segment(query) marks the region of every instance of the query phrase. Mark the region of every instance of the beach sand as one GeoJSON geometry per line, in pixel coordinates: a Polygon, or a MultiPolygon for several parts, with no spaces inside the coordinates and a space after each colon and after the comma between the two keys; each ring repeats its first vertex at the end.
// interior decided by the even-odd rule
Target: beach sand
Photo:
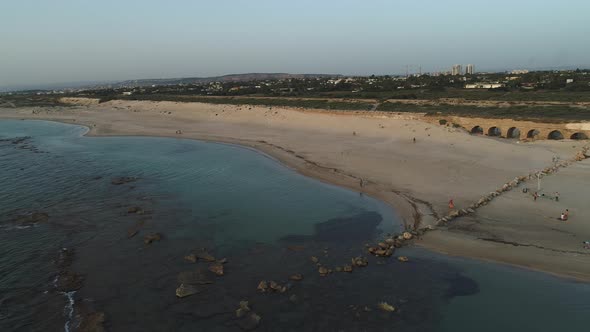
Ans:
{"type": "MultiPolygon", "coordinates": [[[[587,142],[566,140],[528,143],[470,135],[461,129],[419,121],[422,116],[415,114],[375,115],[255,106],[214,105],[210,104],[142,101],[114,101],[98,104],[96,100],[70,98],[73,107],[43,108],[0,108],[0,118],[51,120],[88,126],[92,136],[137,135],[188,138],[240,144],[264,152],[307,176],[365,193],[389,203],[402,218],[408,228],[433,226],[438,218],[448,213],[448,201],[453,198],[456,208],[465,208],[483,196],[515,178],[552,165],[552,157],[571,158],[587,142]]],[[[590,281],[590,250],[582,249],[582,241],[590,239],[590,205],[586,203],[590,176],[590,158],[542,179],[543,192],[551,194],[557,190],[562,195],[559,203],[542,196],[536,201],[520,190],[526,186],[536,191],[537,180],[528,181],[471,214],[451,221],[448,225],[426,233],[416,244],[441,252],[517,265],[583,280],[590,281]],[[556,220],[565,208],[570,209],[570,220],[563,222],[556,220]]]]}

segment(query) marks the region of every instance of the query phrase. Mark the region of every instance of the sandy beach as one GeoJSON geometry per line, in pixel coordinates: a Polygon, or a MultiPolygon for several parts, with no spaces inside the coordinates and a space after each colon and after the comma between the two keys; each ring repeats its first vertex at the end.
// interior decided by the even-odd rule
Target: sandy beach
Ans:
{"type": "Polygon", "coordinates": [[[444,226],[435,226],[438,219],[449,213],[448,202],[452,198],[457,209],[466,208],[483,196],[515,178],[552,165],[553,158],[570,159],[589,142],[568,140],[527,142],[470,135],[465,130],[421,121],[421,115],[407,114],[380,115],[332,113],[323,111],[254,106],[213,105],[209,104],[141,101],[112,101],[100,104],[94,99],[69,100],[73,107],[45,108],[0,108],[0,119],[27,119],[50,120],[88,126],[92,136],[113,136],[134,135],[188,138],[239,144],[264,152],[305,175],[370,195],[389,203],[403,219],[408,229],[428,227],[437,229],[428,232],[415,243],[430,249],[450,254],[508,263],[590,282],[590,250],[582,248],[582,241],[590,241],[590,206],[586,203],[587,189],[590,184],[590,159],[575,163],[542,179],[541,193],[546,194],[535,201],[521,190],[525,187],[537,191],[537,180],[530,180],[503,194],[471,214],[455,219],[444,226]],[[557,219],[564,209],[570,210],[570,218],[566,223],[557,219]],[[561,194],[558,202],[550,198],[556,191],[561,194]]]}

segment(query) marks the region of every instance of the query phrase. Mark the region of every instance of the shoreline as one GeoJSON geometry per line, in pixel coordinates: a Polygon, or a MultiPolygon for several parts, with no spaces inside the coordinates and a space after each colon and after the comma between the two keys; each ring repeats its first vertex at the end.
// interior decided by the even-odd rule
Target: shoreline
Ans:
{"type": "MultiPolygon", "coordinates": [[[[419,223],[425,227],[434,223],[442,209],[423,197],[418,198],[406,190],[389,187],[380,182],[365,178],[346,170],[319,162],[285,146],[263,139],[257,140],[233,137],[228,135],[213,135],[206,133],[191,133],[187,135],[186,130],[180,135],[169,132],[159,132],[155,130],[143,133],[113,129],[105,130],[105,125],[98,125],[91,119],[78,116],[70,117],[44,116],[40,114],[29,115],[18,113],[10,116],[0,114],[1,119],[19,119],[52,121],[85,126],[89,130],[83,135],[88,137],[140,136],[194,139],[209,142],[237,145],[263,154],[277,161],[302,175],[333,185],[366,194],[387,204],[401,217],[406,229],[411,229],[419,223]],[[363,179],[363,187],[359,186],[360,179],[363,179]]],[[[522,268],[551,274],[560,277],[585,282],[590,282],[590,274],[586,271],[580,271],[568,268],[581,263],[578,258],[552,253],[548,255],[548,250],[533,248],[517,248],[507,244],[493,243],[480,240],[472,234],[460,234],[444,229],[439,229],[433,232],[429,232],[415,242],[417,246],[447,255],[472,258],[480,260],[516,266],[522,268]]]]}

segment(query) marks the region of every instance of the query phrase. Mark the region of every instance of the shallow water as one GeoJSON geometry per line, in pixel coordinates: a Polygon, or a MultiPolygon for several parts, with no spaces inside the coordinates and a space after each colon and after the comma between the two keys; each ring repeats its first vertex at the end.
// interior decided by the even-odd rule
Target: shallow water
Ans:
{"type": "Polygon", "coordinates": [[[211,330],[240,330],[235,314],[240,300],[248,300],[253,310],[262,317],[258,330],[377,331],[422,331],[525,330],[578,330],[589,325],[590,286],[510,267],[447,257],[408,247],[397,252],[412,258],[407,264],[369,257],[369,266],[351,274],[337,273],[321,278],[309,257],[317,256],[322,264],[333,267],[348,264],[353,256],[364,255],[364,244],[386,233],[401,230],[398,218],[388,206],[369,197],[303,177],[266,156],[242,147],[178,139],[135,137],[90,138],[81,136],[87,128],[42,121],[0,121],[0,146],[0,330],[60,330],[77,325],[69,319],[69,299],[54,288],[54,281],[60,270],[55,261],[62,247],[76,249],[70,269],[85,276],[83,286],[74,293],[74,316],[88,310],[103,311],[106,316],[105,326],[114,331],[211,330]],[[207,264],[186,262],[182,257],[199,248],[207,248],[214,256],[227,258],[226,275],[215,278],[215,284],[202,287],[202,293],[178,300],[175,295],[178,274],[207,264]],[[291,288],[284,294],[261,294],[255,290],[260,280],[275,280],[291,288]],[[48,212],[49,221],[33,223],[14,220],[30,212],[48,212]],[[153,231],[163,234],[163,240],[145,246],[142,238],[153,231]],[[121,176],[139,177],[137,181],[121,185],[110,184],[112,178],[121,176]],[[383,300],[397,307],[395,313],[383,313],[375,305],[383,300]],[[289,282],[289,275],[303,273],[304,281],[289,282]],[[128,229],[137,228],[139,234],[128,239],[128,229]],[[130,207],[139,207],[144,213],[127,213],[130,207]],[[14,137],[32,136],[15,144],[14,137]]]}

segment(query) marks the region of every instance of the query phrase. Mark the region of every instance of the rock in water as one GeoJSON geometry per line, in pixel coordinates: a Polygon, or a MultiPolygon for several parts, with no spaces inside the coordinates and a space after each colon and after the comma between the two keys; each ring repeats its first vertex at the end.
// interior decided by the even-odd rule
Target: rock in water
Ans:
{"type": "Polygon", "coordinates": [[[143,210],[141,207],[135,206],[133,207],[129,207],[127,212],[129,213],[127,214],[134,214],[132,213],[140,214],[144,211],[143,210]]]}
{"type": "Polygon", "coordinates": [[[303,280],[303,275],[301,274],[294,274],[289,277],[289,279],[295,281],[299,281],[303,280]]]}
{"type": "Polygon", "coordinates": [[[377,307],[382,310],[388,312],[394,312],[396,308],[386,302],[381,302],[379,303],[378,303],[377,307]]]}
{"type": "Polygon", "coordinates": [[[368,265],[368,262],[366,258],[358,256],[360,257],[351,258],[352,265],[353,267],[356,266],[360,267],[364,267],[368,265]]]}
{"type": "Polygon", "coordinates": [[[396,259],[398,259],[398,261],[403,262],[407,262],[409,261],[408,257],[404,256],[400,256],[396,259]]]}
{"type": "Polygon", "coordinates": [[[249,305],[249,302],[247,301],[240,301],[240,305],[238,309],[236,311],[236,317],[240,318],[246,315],[251,310],[248,305],[249,305]]]}
{"type": "Polygon", "coordinates": [[[176,296],[179,298],[183,298],[200,292],[200,291],[197,287],[193,285],[189,285],[182,283],[176,290],[176,296]]]}
{"type": "Polygon", "coordinates": [[[223,276],[224,274],[224,268],[222,264],[218,263],[214,263],[209,266],[209,271],[213,272],[214,273],[218,276],[223,276]]]}
{"type": "Polygon", "coordinates": [[[76,331],[85,332],[104,332],[105,330],[103,324],[105,320],[105,315],[101,312],[93,312],[82,316],[84,317],[79,317],[80,323],[76,331]]]}
{"type": "Polygon", "coordinates": [[[70,271],[64,271],[59,274],[56,285],[57,290],[63,292],[68,292],[80,289],[85,278],[81,275],[70,271]]]}
{"type": "Polygon", "coordinates": [[[160,233],[153,233],[146,235],[144,238],[144,243],[146,244],[150,244],[155,241],[160,241],[162,236],[161,235],[160,233]]]}
{"type": "Polygon", "coordinates": [[[243,318],[238,321],[238,326],[243,330],[248,331],[253,330],[258,327],[259,323],[260,323],[261,317],[255,313],[254,312],[250,312],[243,318]]]}
{"type": "Polygon", "coordinates": [[[404,232],[402,235],[404,240],[409,240],[413,238],[411,237],[413,237],[411,233],[407,232],[404,232]]]}
{"type": "Polygon", "coordinates": [[[197,258],[208,262],[215,262],[216,260],[217,259],[206,251],[204,250],[202,250],[198,252],[195,255],[197,258]]]}
{"type": "Polygon", "coordinates": [[[264,280],[262,280],[258,285],[257,290],[261,291],[262,292],[266,292],[268,288],[268,283],[264,280]]]}
{"type": "Polygon", "coordinates": [[[190,262],[192,263],[196,263],[197,259],[196,255],[192,254],[191,254],[184,256],[184,258],[185,260],[190,262]]]}

